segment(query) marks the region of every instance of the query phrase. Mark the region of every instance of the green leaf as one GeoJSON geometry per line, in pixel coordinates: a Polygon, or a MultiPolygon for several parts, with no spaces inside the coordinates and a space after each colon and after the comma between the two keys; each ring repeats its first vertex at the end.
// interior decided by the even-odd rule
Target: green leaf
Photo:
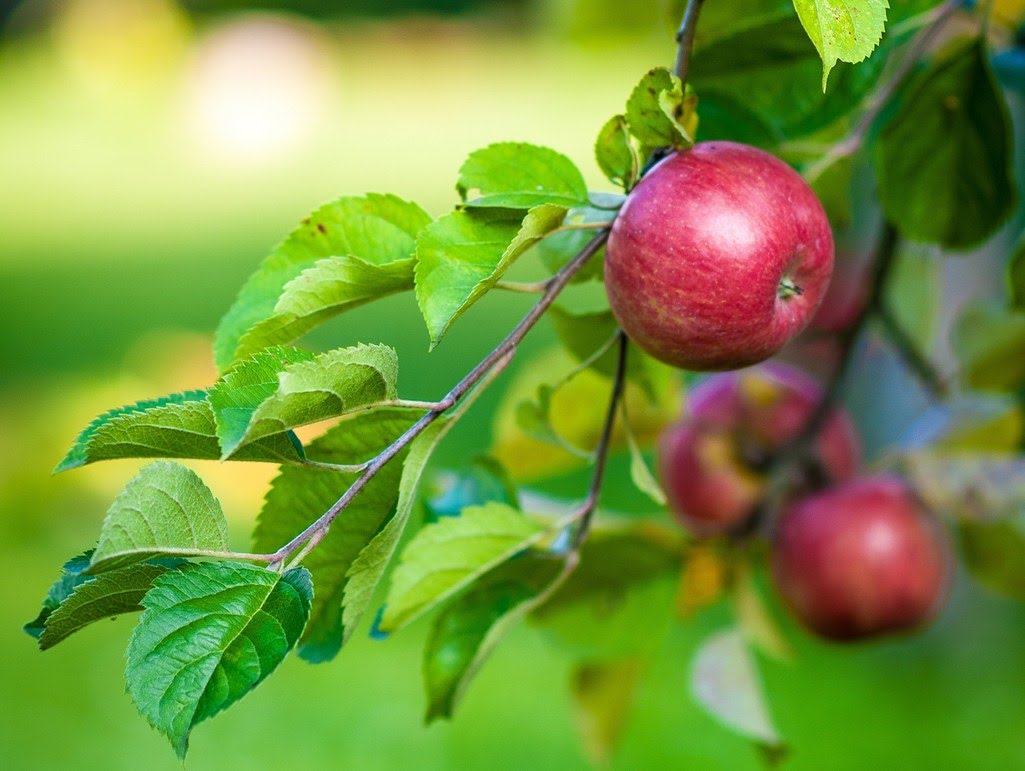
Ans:
{"type": "Polygon", "coordinates": [[[571,675],[571,692],[573,699],[577,728],[589,758],[597,767],[607,767],[625,729],[639,679],[644,669],[642,661],[634,657],[617,659],[585,662],[576,666],[571,675]]]}
{"type": "Polygon", "coordinates": [[[1021,238],[1017,244],[1008,266],[1008,283],[1010,299],[1012,307],[1025,310],[1025,238],[1021,238]]]}
{"type": "Polygon", "coordinates": [[[616,115],[607,121],[599,132],[595,145],[595,158],[601,170],[610,181],[628,190],[632,188],[639,178],[640,165],[637,150],[632,143],[626,117],[622,115],[616,115]]]}
{"type": "Polygon", "coordinates": [[[123,614],[142,610],[141,601],[157,579],[171,569],[166,564],[140,563],[107,572],[95,577],[83,576],[73,592],[62,600],[45,621],[45,627],[39,637],[39,648],[45,651],[91,623],[123,614]]]}
{"type": "Polygon", "coordinates": [[[930,350],[943,302],[944,290],[935,249],[918,244],[906,244],[897,253],[884,289],[884,299],[888,310],[902,330],[909,335],[921,351],[926,352],[930,350]]]}
{"type": "Polygon", "coordinates": [[[888,4],[887,0],[794,0],[794,5],[802,24],[823,62],[822,89],[825,93],[829,74],[838,61],[857,63],[867,58],[880,42],[885,27],[888,4]]]}
{"type": "Polygon", "coordinates": [[[780,660],[789,661],[793,656],[793,652],[767,607],[751,567],[746,563],[735,567],[731,589],[733,598],[734,609],[738,625],[745,638],[766,654],[780,660]]]}
{"type": "Polygon", "coordinates": [[[572,444],[557,431],[552,422],[552,399],[557,387],[547,384],[540,384],[537,389],[534,399],[520,401],[516,407],[516,423],[525,435],[536,441],[548,444],[584,459],[591,457],[591,453],[572,444]]]}
{"type": "MultiPolygon", "coordinates": [[[[313,603],[310,622],[300,648],[300,655],[309,661],[322,662],[336,655],[343,642],[342,596],[348,581],[347,572],[359,554],[390,518],[396,503],[404,453],[400,454],[380,470],[333,524],[321,543],[303,561],[312,573],[317,592],[313,603]]],[[[359,475],[314,468],[288,467],[273,481],[260,514],[254,536],[254,549],[260,552],[271,552],[281,547],[318,518],[344,494],[359,475]]],[[[376,456],[414,423],[422,411],[393,408],[381,408],[349,416],[308,446],[310,457],[318,461],[346,465],[362,463],[376,456]]],[[[344,631],[346,640],[351,631],[346,627],[344,631]]]]}
{"type": "Polygon", "coordinates": [[[64,563],[60,576],[50,588],[37,617],[23,626],[23,630],[31,636],[37,639],[44,633],[49,616],[72,594],[76,587],[85,582],[91,580],[91,576],[83,575],[84,571],[88,569],[93,551],[89,550],[64,563]]]}
{"type": "Polygon", "coordinates": [[[314,355],[309,352],[294,348],[277,347],[253,354],[250,358],[240,362],[218,380],[207,394],[213,412],[217,434],[222,450],[222,458],[228,457],[242,442],[254,413],[259,406],[278,389],[279,374],[292,364],[310,361],[314,355]]]}
{"type": "Polygon", "coordinates": [[[442,218],[425,229],[417,242],[416,292],[417,300],[429,331],[432,349],[437,345],[450,325],[497,282],[517,257],[560,225],[566,214],[565,207],[549,204],[543,204],[531,209],[520,221],[518,212],[511,216],[509,210],[481,211],[457,211],[442,218]]]}
{"type": "Polygon", "coordinates": [[[667,501],[666,495],[661,485],[649,467],[647,462],[630,427],[628,417],[624,409],[622,415],[624,429],[631,458],[630,467],[630,477],[636,487],[658,505],[665,506],[667,501]]]}
{"type": "Polygon", "coordinates": [[[597,520],[581,549],[579,565],[572,575],[532,615],[532,620],[560,644],[580,656],[606,658],[651,653],[668,630],[684,551],[682,535],[678,529],[660,521],[612,522],[597,520]]]}
{"type": "Polygon", "coordinates": [[[375,591],[398,546],[407,525],[416,500],[421,478],[435,448],[448,432],[472,405],[483,391],[484,382],[461,400],[455,409],[438,418],[411,443],[402,470],[395,513],[360,553],[348,571],[343,600],[344,640],[351,636],[370,605],[375,591]]]}
{"type": "MultiPolygon", "coordinates": [[[[618,322],[602,297],[602,308],[594,310],[577,302],[570,304],[568,290],[552,308],[548,315],[562,344],[574,357],[582,362],[591,359],[596,352],[606,345],[619,328],[618,322]]],[[[679,371],[656,360],[635,346],[631,346],[627,361],[627,379],[641,388],[653,403],[668,389],[679,388],[679,371]]],[[[615,373],[618,363],[618,348],[613,345],[590,365],[595,371],[612,378],[615,373]]]]}
{"type": "Polygon", "coordinates": [[[547,204],[569,207],[587,203],[588,193],[586,183],[576,166],[565,156],[551,149],[524,143],[504,142],[490,145],[471,154],[460,169],[457,190],[467,206],[528,209],[547,204]]]}
{"type": "MultiPolygon", "coordinates": [[[[774,8],[738,22],[738,14],[732,1],[724,12],[729,17],[718,33],[701,40],[696,46],[690,69],[690,79],[701,98],[701,136],[703,140],[724,139],[771,147],[788,138],[808,135],[829,126],[858,108],[877,82],[892,53],[906,40],[906,36],[889,36],[869,60],[858,65],[837,64],[828,93],[821,90],[822,66],[818,55],[788,3],[774,4],[774,8]]],[[[707,5],[702,15],[699,35],[711,17],[705,14],[713,6],[707,5]]]]}
{"type": "MultiPolygon", "coordinates": [[[[240,350],[241,340],[253,326],[275,316],[279,298],[290,282],[325,258],[351,256],[376,267],[408,260],[414,255],[416,234],[432,219],[419,206],[390,195],[369,194],[363,197],[343,197],[318,209],[287,237],[264,261],[243,287],[234,303],[222,320],[216,332],[214,346],[216,363],[222,372],[250,351],[257,341],[250,341],[240,350]]],[[[285,342],[278,338],[272,342],[285,342]]]]}
{"type": "Polygon", "coordinates": [[[1025,382],[1025,312],[1006,309],[996,304],[986,303],[974,303],[963,310],[955,325],[952,335],[952,344],[961,363],[963,379],[972,388],[1002,391],[1017,391],[1025,382]]]}
{"type": "Polygon", "coordinates": [[[188,566],[160,577],[141,603],[145,609],[128,645],[127,687],[139,710],[152,726],[168,737],[180,759],[185,756],[192,727],[235,703],[270,674],[296,643],[309,617],[313,588],[308,571],[301,567],[282,574],[262,568],[238,563],[218,562],[188,566]]]}
{"type": "MultiPolygon", "coordinates": [[[[538,242],[530,249],[530,253],[538,257],[550,273],[555,274],[586,246],[598,234],[596,229],[578,227],[553,233],[538,242]]],[[[580,207],[572,209],[567,213],[562,224],[566,226],[604,223],[611,224],[616,214],[616,209],[622,204],[622,200],[616,200],[614,208],[580,207]]],[[[597,284],[603,273],[604,247],[603,245],[574,276],[571,283],[575,285],[587,282],[597,284]]]]}
{"type": "Polygon", "coordinates": [[[824,168],[813,178],[808,178],[808,182],[821,202],[833,227],[837,229],[850,228],[852,220],[852,185],[854,168],[853,157],[848,155],[837,159],[824,168]]]}
{"type": "MultiPolygon", "coordinates": [[[[104,460],[128,458],[172,457],[216,460],[221,457],[213,411],[205,391],[193,391],[142,402],[113,410],[98,417],[79,435],[71,449],[55,470],[57,472],[104,460]]],[[[270,436],[238,449],[231,459],[291,464],[304,458],[302,447],[294,435],[290,433],[270,436]]]]}
{"type": "Polygon", "coordinates": [[[650,147],[685,146],[693,143],[696,124],[694,117],[696,101],[692,94],[686,92],[679,78],[664,67],[658,67],[648,71],[632,92],[626,104],[626,118],[630,133],[644,145],[650,147]]]}
{"type": "Polygon", "coordinates": [[[741,632],[731,628],[714,633],[702,645],[692,661],[691,686],[695,700],[714,717],[731,729],[756,742],[778,750],[782,750],[782,741],[768,711],[755,663],[741,632]]]}
{"type": "Polygon", "coordinates": [[[423,670],[428,700],[426,719],[428,723],[440,718],[450,718],[470,681],[505,634],[558,587],[573,568],[573,562],[534,553],[529,553],[501,565],[486,575],[447,605],[435,618],[425,646],[423,670]]]}
{"type": "Polygon", "coordinates": [[[338,416],[379,403],[397,399],[398,360],[394,349],[383,345],[361,345],[334,350],[315,356],[305,355],[292,361],[280,360],[273,351],[258,354],[223,377],[210,393],[224,455],[229,456],[240,446],[270,435],[338,416]]]}
{"type": "Polygon", "coordinates": [[[886,215],[908,239],[940,244],[954,250],[965,250],[984,241],[1012,214],[1018,197],[1012,175],[1012,149],[1011,126],[1007,108],[992,71],[984,44],[973,39],[937,62],[913,81],[902,104],[880,130],[875,157],[880,202],[886,215]]]}
{"type": "Polygon", "coordinates": [[[271,315],[253,325],[240,339],[236,352],[238,358],[271,345],[291,343],[336,316],[370,302],[414,288],[414,258],[402,259],[379,265],[352,255],[340,255],[319,260],[285,285],[271,315]]]}
{"type": "Polygon", "coordinates": [[[460,516],[447,518],[424,527],[408,544],[392,577],[391,586],[379,628],[385,632],[394,632],[475,580],[486,572],[536,543],[552,531],[512,508],[498,502],[466,508],[460,516]]]}
{"type": "Polygon", "coordinates": [[[227,550],[227,524],[219,503],[197,474],[184,466],[169,461],[157,461],[142,468],[115,499],[104,520],[98,543],[90,563],[89,573],[97,573],[148,559],[155,556],[180,555],[201,555],[205,552],[227,550]]]}
{"type": "Polygon", "coordinates": [[[966,566],[980,582],[998,592],[1025,601],[1025,460],[1016,455],[969,452],[950,453],[924,451],[910,454],[900,459],[900,469],[909,477],[916,491],[931,509],[955,524],[960,537],[961,553],[966,566]]]}

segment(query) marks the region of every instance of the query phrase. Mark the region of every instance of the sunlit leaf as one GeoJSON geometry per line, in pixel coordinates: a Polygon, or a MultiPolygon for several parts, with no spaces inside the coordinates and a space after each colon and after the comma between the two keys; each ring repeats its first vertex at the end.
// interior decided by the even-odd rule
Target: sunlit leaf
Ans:
{"type": "Polygon", "coordinates": [[[146,466],[128,483],[112,504],[104,521],[97,546],[92,556],[89,572],[96,573],[159,556],[177,555],[186,556],[227,550],[227,523],[219,503],[197,474],[184,466],[168,461],[157,461],[146,466]]]}
{"type": "Polygon", "coordinates": [[[518,142],[504,142],[491,145],[471,153],[460,169],[457,189],[468,207],[496,207],[516,209],[528,209],[546,204],[569,207],[587,203],[587,187],[580,172],[567,157],[549,148],[518,142]]]}

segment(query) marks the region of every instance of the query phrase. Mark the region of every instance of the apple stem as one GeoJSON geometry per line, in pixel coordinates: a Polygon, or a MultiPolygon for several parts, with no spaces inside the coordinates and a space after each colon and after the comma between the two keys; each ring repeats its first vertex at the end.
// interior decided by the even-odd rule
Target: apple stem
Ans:
{"type": "Polygon", "coordinates": [[[779,299],[784,300],[794,296],[799,296],[803,295],[803,288],[798,285],[789,277],[784,277],[779,283],[777,293],[779,299]]]}

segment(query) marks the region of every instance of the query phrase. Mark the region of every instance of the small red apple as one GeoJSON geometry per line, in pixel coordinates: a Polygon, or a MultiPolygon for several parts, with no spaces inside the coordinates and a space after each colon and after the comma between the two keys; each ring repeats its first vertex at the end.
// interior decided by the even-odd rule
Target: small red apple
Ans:
{"type": "MultiPolygon", "coordinates": [[[[735,528],[753,514],[766,491],[765,465],[769,458],[801,433],[823,397],[822,387],[802,372],[774,362],[744,371],[711,375],[690,392],[685,417],[664,431],[659,448],[659,470],[673,513],[685,528],[699,535],[709,535],[735,528]]],[[[836,482],[855,474],[859,460],[859,445],[854,427],[844,411],[833,410],[825,421],[815,444],[816,458],[825,478],[836,482]]]]}
{"type": "Polygon", "coordinates": [[[852,640],[915,629],[930,620],[940,609],[948,585],[951,561],[950,545],[942,528],[902,479],[889,474],[856,479],[800,499],[782,511],[773,547],[773,577],[782,597],[805,627],[832,640],[852,640]]]}
{"type": "Polygon", "coordinates": [[[829,222],[817,197],[797,172],[769,153],[747,145],[720,141],[701,143],[659,161],[628,196],[613,225],[606,249],[605,282],[611,308],[625,332],[637,345],[656,358],[671,365],[698,371],[735,369],[755,364],[774,354],[806,326],[824,297],[832,269],[834,244],[829,222]]]}

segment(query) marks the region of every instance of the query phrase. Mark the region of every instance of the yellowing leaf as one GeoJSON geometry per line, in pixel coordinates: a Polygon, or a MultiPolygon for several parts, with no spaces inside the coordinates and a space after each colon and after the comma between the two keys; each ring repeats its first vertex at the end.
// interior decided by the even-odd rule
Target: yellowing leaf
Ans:
{"type": "Polygon", "coordinates": [[[823,62],[822,88],[825,92],[829,73],[838,61],[857,63],[867,58],[880,42],[885,25],[888,0],[792,0],[800,20],[823,62]]]}

